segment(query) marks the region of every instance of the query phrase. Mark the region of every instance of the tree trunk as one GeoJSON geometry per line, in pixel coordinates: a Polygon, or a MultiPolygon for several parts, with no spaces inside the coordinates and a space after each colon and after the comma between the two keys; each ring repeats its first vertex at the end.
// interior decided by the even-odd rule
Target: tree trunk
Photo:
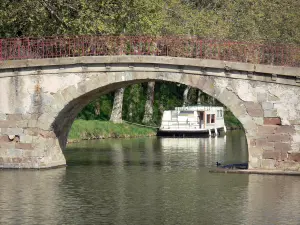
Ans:
{"type": "Polygon", "coordinates": [[[97,116],[101,115],[100,114],[100,104],[101,103],[97,102],[95,104],[95,109],[94,109],[96,117],[97,116]]]}
{"type": "Polygon", "coordinates": [[[202,91],[200,90],[198,90],[197,104],[197,105],[201,105],[201,97],[202,91]]]}
{"type": "Polygon", "coordinates": [[[188,95],[190,88],[188,85],[184,91],[183,96],[183,106],[185,106],[189,104],[188,97],[188,95]]]}
{"type": "Polygon", "coordinates": [[[215,98],[211,96],[210,97],[210,103],[213,107],[215,104],[215,98]]]}
{"type": "Polygon", "coordinates": [[[122,111],[123,103],[124,89],[126,88],[121,88],[117,90],[116,91],[114,96],[114,100],[113,107],[111,115],[110,120],[111,121],[115,123],[122,123],[122,111]]]}
{"type": "Polygon", "coordinates": [[[130,94],[131,98],[129,103],[128,112],[128,120],[132,122],[133,122],[133,118],[134,104],[134,100],[133,96],[137,97],[134,94],[134,85],[133,85],[129,87],[130,91],[130,94]]]}
{"type": "Polygon", "coordinates": [[[144,116],[142,122],[145,124],[149,124],[147,123],[151,122],[153,114],[153,110],[154,96],[155,82],[148,82],[147,93],[147,99],[145,105],[145,109],[144,116]]]}

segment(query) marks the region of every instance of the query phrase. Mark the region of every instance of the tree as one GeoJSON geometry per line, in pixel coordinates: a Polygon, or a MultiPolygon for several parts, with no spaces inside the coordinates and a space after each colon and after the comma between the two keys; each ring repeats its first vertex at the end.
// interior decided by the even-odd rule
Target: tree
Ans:
{"type": "Polygon", "coordinates": [[[189,105],[189,101],[188,96],[190,88],[190,86],[186,86],[186,87],[183,93],[183,106],[185,106],[189,105]]]}
{"type": "Polygon", "coordinates": [[[145,110],[143,120],[142,122],[145,124],[149,124],[152,121],[153,111],[154,96],[155,82],[148,82],[147,85],[147,99],[145,105],[145,110]]]}
{"type": "Polygon", "coordinates": [[[201,100],[201,96],[202,92],[199,88],[198,92],[197,101],[197,105],[201,105],[202,101],[201,100]]]}
{"type": "Polygon", "coordinates": [[[111,115],[110,120],[111,121],[115,123],[122,123],[122,112],[123,104],[124,88],[121,88],[115,91],[115,95],[114,100],[113,107],[111,115]]]}

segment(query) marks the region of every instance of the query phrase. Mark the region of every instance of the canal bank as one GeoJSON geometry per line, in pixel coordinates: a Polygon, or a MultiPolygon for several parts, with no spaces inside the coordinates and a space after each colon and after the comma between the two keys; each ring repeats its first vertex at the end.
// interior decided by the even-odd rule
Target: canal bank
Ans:
{"type": "Polygon", "coordinates": [[[71,128],[68,139],[68,143],[78,142],[82,140],[93,140],[97,139],[116,138],[123,138],[146,137],[156,136],[156,130],[151,128],[143,127],[135,125],[125,123],[121,123],[117,124],[107,121],[91,120],[75,120],[71,128]]]}

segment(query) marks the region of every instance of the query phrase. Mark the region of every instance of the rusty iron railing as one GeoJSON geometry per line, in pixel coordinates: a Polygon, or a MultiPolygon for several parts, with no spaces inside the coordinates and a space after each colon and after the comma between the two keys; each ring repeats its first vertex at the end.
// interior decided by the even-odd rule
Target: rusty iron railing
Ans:
{"type": "Polygon", "coordinates": [[[71,37],[56,37],[0,39],[0,61],[11,60],[32,59],[70,57],[89,56],[122,55],[150,55],[207,59],[211,59],[249,63],[300,67],[300,47],[296,46],[279,44],[257,44],[248,42],[226,41],[211,40],[187,37],[175,37],[177,36],[165,37],[133,36],[75,36],[71,37]]]}

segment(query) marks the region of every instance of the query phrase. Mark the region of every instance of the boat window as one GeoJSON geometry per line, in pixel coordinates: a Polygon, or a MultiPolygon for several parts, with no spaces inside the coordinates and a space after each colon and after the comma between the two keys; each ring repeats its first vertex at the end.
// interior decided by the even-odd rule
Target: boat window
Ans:
{"type": "Polygon", "coordinates": [[[215,123],[215,114],[212,114],[211,117],[211,123],[215,123]]]}
{"type": "Polygon", "coordinates": [[[210,123],[210,114],[207,114],[206,119],[206,123],[210,123]]]}
{"type": "Polygon", "coordinates": [[[222,118],[223,116],[223,111],[221,110],[217,110],[217,118],[222,118]]]}

